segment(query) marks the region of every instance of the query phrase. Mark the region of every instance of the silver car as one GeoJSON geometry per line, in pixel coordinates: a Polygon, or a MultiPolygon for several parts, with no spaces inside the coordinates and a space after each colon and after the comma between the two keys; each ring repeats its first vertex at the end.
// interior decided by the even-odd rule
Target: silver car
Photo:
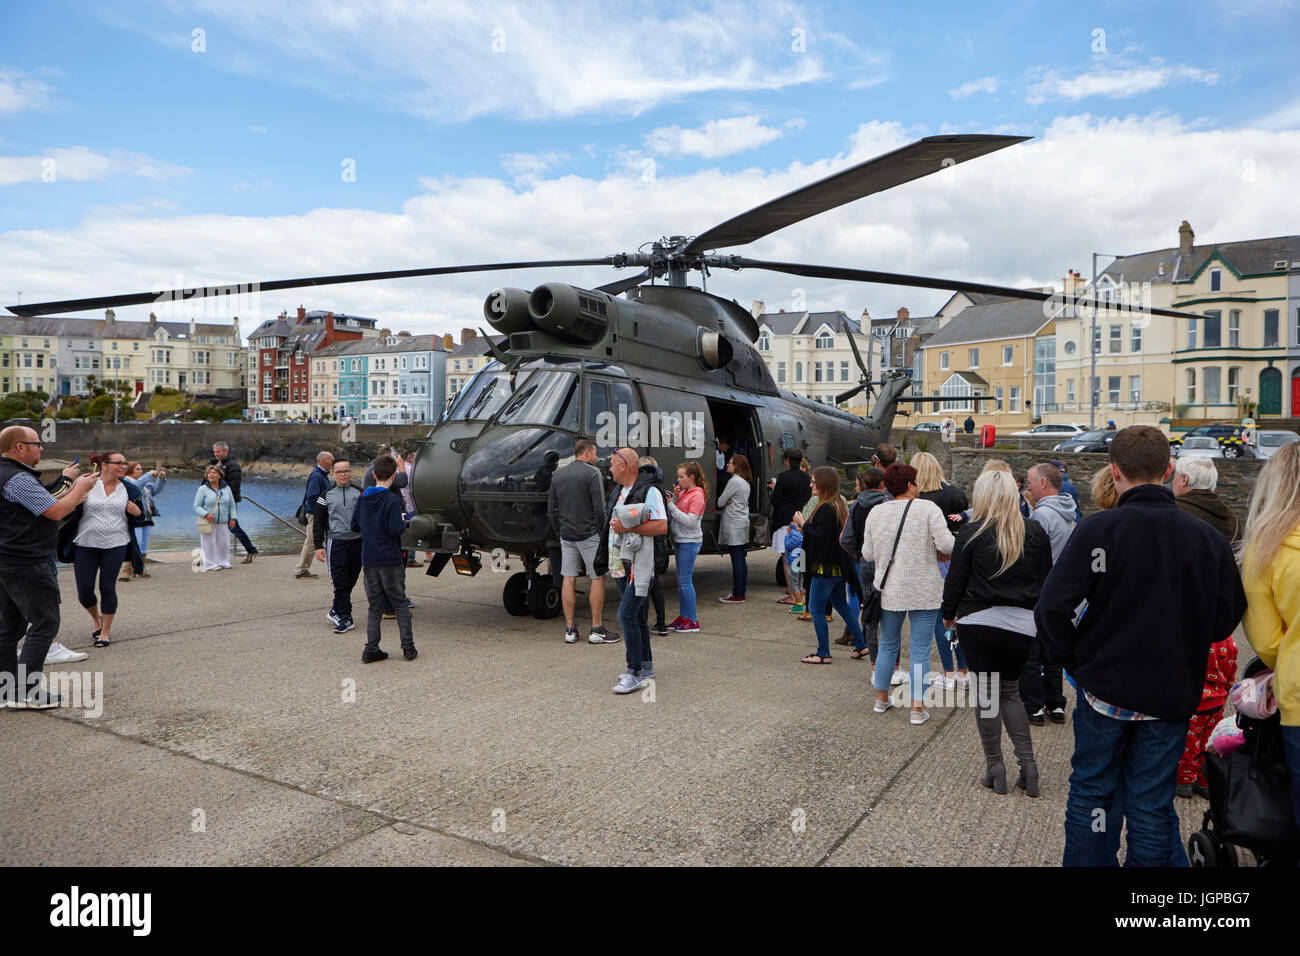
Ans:
{"type": "Polygon", "coordinates": [[[1194,457],[1224,458],[1223,451],[1217,439],[1207,436],[1195,436],[1184,439],[1179,448],[1179,457],[1187,458],[1194,457]]]}
{"type": "Polygon", "coordinates": [[[1285,445],[1300,442],[1300,434],[1286,430],[1262,430],[1257,432],[1255,444],[1255,457],[1262,459],[1269,458],[1285,445]]]}

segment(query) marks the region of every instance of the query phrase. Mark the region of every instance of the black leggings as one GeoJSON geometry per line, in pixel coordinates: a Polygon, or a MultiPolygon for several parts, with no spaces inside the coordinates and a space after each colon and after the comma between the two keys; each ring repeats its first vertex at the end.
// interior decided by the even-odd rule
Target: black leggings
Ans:
{"type": "Polygon", "coordinates": [[[74,570],[79,602],[84,608],[92,608],[99,602],[101,614],[115,614],[118,606],[116,587],[117,576],[127,554],[127,545],[106,549],[77,546],[74,558],[74,570]],[[99,577],[99,589],[101,600],[97,602],[95,590],[95,580],[97,573],[99,577]]]}
{"type": "Polygon", "coordinates": [[[1028,656],[1032,638],[1027,635],[998,628],[978,625],[967,625],[958,623],[957,627],[960,645],[971,670],[979,674],[998,673],[1002,682],[1018,682],[1028,656]]]}
{"type": "Polygon", "coordinates": [[[660,582],[662,575],[656,574],[652,581],[649,592],[649,596],[656,615],[656,626],[664,626],[665,610],[664,597],[660,582]]]}

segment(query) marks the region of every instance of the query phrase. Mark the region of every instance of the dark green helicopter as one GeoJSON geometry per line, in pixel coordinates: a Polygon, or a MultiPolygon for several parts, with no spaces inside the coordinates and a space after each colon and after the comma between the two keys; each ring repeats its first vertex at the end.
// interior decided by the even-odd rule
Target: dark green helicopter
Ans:
{"type": "MultiPolygon", "coordinates": [[[[864,391],[876,400],[865,420],[777,387],[756,348],[758,325],[745,307],[707,292],[707,278],[714,269],[760,269],[793,275],[1047,300],[1048,293],[931,277],[718,255],[713,250],[744,245],[830,209],[1023,141],[1028,137],[972,134],[929,137],[812,183],[691,237],[673,236],[641,246],[643,251],[586,259],[483,264],[318,277],[10,306],[16,315],[30,316],[230,294],[442,274],[603,265],[640,268],[637,275],[589,290],[551,281],[530,291],[502,288],[486,297],[484,318],[504,339],[499,347],[488,339],[494,359],[457,393],[416,451],[411,485],[418,513],[408,522],[408,546],[437,552],[427,572],[436,575],[452,560],[458,573],[474,574],[482,567],[478,552],[490,552],[493,569],[506,570],[507,555],[520,555],[524,568],[506,580],[502,601],[512,614],[552,618],[559,610],[559,588],[538,568],[556,541],[546,515],[550,475],[572,455],[576,437],[593,438],[602,457],[627,444],[655,457],[669,476],[683,459],[704,457],[703,471],[712,478],[715,443],[724,438],[749,457],[754,474],[750,521],[755,545],[763,541],[769,512],[767,480],[781,470],[784,449],[797,446],[811,461],[839,464],[850,474],[868,461],[875,444],[887,439],[899,404],[940,399],[904,396],[912,381],[904,369],[884,370],[876,381],[846,328],[861,374],[858,385],[835,397],[838,404],[864,391]],[[701,273],[701,288],[687,285],[693,271],[701,273]]],[[[716,553],[719,515],[710,508],[704,515],[704,553],[716,553]]]]}

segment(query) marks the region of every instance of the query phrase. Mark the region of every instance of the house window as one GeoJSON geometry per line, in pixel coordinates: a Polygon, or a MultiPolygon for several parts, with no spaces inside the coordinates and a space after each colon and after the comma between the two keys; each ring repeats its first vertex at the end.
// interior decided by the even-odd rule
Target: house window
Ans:
{"type": "Polygon", "coordinates": [[[803,383],[803,367],[801,362],[795,362],[795,383],[803,383]]]}
{"type": "Polygon", "coordinates": [[[846,382],[849,380],[849,363],[843,360],[840,364],[840,382],[846,382]]]}
{"type": "Polygon", "coordinates": [[[1232,404],[1236,405],[1239,400],[1240,372],[1240,367],[1230,367],[1228,370],[1228,388],[1227,401],[1232,404]]]}
{"type": "MultiPolygon", "coordinates": [[[[1203,348],[1217,348],[1221,346],[1221,312],[1217,310],[1205,311],[1205,319],[1203,337],[1203,348]]],[[[1205,385],[1208,392],[1208,377],[1205,385]]]]}
{"type": "Polygon", "coordinates": [[[1279,343],[1279,310],[1275,309],[1269,309],[1264,311],[1264,339],[1263,343],[1264,347],[1276,347],[1279,343]]]}
{"type": "Polygon", "coordinates": [[[942,372],[949,369],[949,352],[940,352],[940,363],[939,367],[942,372]]]}
{"type": "Polygon", "coordinates": [[[1101,351],[1101,331],[1100,326],[1096,326],[1093,329],[1092,351],[1095,355],[1101,351]]]}
{"type": "Polygon", "coordinates": [[[1196,373],[1195,369],[1188,369],[1186,373],[1186,403],[1193,406],[1197,401],[1196,378],[1196,373]]]}
{"type": "Polygon", "coordinates": [[[1073,340],[1065,342],[1064,347],[1065,354],[1070,355],[1074,355],[1077,350],[1077,345],[1073,340]]]}
{"type": "Polygon", "coordinates": [[[780,385],[786,383],[786,362],[777,362],[777,381],[780,385]]]}
{"type": "Polygon", "coordinates": [[[1187,349],[1192,350],[1197,349],[1197,326],[1198,320],[1194,317],[1189,319],[1188,324],[1187,349]]]}
{"type": "Polygon", "coordinates": [[[1018,414],[1021,410],[1021,388],[1017,386],[1010,387],[1009,406],[1009,412],[1018,414]]]}
{"type": "Polygon", "coordinates": [[[766,331],[760,333],[757,346],[760,351],[766,351],[770,350],[770,342],[769,337],[766,331]]]}
{"type": "Polygon", "coordinates": [[[1218,366],[1213,367],[1207,367],[1203,370],[1205,403],[1217,406],[1221,400],[1221,379],[1222,371],[1218,366]]]}
{"type": "Polygon", "coordinates": [[[1131,352],[1142,352],[1142,330],[1141,325],[1136,322],[1131,326],[1131,352]]]}
{"type": "Polygon", "coordinates": [[[1066,391],[1067,405],[1072,408],[1075,402],[1075,379],[1071,378],[1066,380],[1066,391]]]}
{"type": "Polygon", "coordinates": [[[979,348],[973,348],[969,350],[968,357],[968,368],[975,369],[979,367],[979,348]]]}
{"type": "Polygon", "coordinates": [[[813,364],[814,374],[814,382],[822,382],[822,362],[817,362],[813,364]]]}
{"type": "Polygon", "coordinates": [[[1002,386],[994,386],[995,410],[997,412],[1003,412],[1003,402],[1004,390],[1002,386]]]}
{"type": "Polygon", "coordinates": [[[1212,269],[1210,272],[1210,291],[1216,292],[1221,290],[1221,269],[1212,269]]]}
{"type": "Polygon", "coordinates": [[[1241,311],[1235,309],[1229,311],[1228,346],[1237,348],[1240,344],[1240,323],[1241,311]]]}
{"type": "Polygon", "coordinates": [[[1108,394],[1107,399],[1109,404],[1114,405],[1118,405],[1120,401],[1121,387],[1121,376],[1108,376],[1108,394]]]}
{"type": "Polygon", "coordinates": [[[1123,329],[1121,325],[1109,325],[1109,345],[1108,352],[1111,354],[1119,354],[1122,350],[1122,335],[1123,329]]]}
{"type": "Polygon", "coordinates": [[[1013,365],[1013,346],[1003,346],[1002,351],[1002,365],[1013,365]]]}
{"type": "Polygon", "coordinates": [[[820,349],[834,349],[834,337],[828,332],[823,331],[816,337],[815,344],[815,348],[820,349]]]}

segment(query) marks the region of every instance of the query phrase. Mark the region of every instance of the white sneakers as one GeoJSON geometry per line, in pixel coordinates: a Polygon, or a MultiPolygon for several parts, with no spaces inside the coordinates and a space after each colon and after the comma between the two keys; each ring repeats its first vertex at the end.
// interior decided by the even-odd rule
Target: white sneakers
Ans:
{"type": "Polygon", "coordinates": [[[902,670],[895,670],[891,677],[891,686],[899,686],[908,682],[908,678],[906,672],[902,670]]]}
{"type": "Polygon", "coordinates": [[[54,664],[78,662],[87,659],[89,655],[83,652],[77,652],[69,649],[55,640],[50,646],[45,659],[45,663],[54,664]]]}
{"type": "Polygon", "coordinates": [[[910,724],[915,725],[919,725],[923,724],[929,720],[931,715],[927,710],[920,711],[911,711],[909,719],[910,724]]]}

